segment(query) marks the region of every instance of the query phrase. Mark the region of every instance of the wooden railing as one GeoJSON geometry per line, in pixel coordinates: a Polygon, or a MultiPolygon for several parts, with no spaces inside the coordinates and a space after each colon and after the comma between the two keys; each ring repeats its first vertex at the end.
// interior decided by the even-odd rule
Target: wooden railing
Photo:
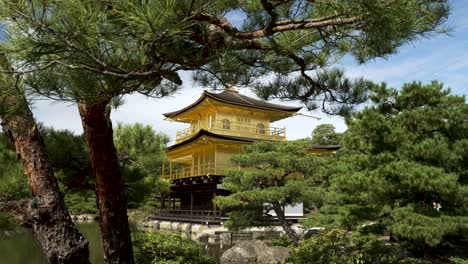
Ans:
{"type": "Polygon", "coordinates": [[[221,121],[214,121],[210,123],[208,122],[202,123],[199,125],[191,125],[191,127],[181,130],[176,133],[176,144],[188,138],[202,129],[215,133],[227,135],[243,137],[250,138],[271,140],[280,141],[285,140],[286,136],[286,128],[268,127],[262,127],[264,128],[257,127],[257,124],[240,123],[234,122],[224,123],[221,121]]]}
{"type": "Polygon", "coordinates": [[[229,168],[234,168],[231,166],[221,165],[217,165],[213,163],[208,163],[204,164],[199,165],[201,166],[196,165],[192,167],[174,168],[164,168],[162,176],[163,178],[171,180],[191,177],[205,175],[223,175],[225,170],[229,168]]]}
{"type": "Polygon", "coordinates": [[[189,210],[175,209],[160,209],[155,212],[154,218],[159,220],[174,221],[182,221],[204,223],[220,223],[221,221],[222,211],[206,210],[195,210],[197,209],[192,210],[188,209],[189,210]]]}
{"type": "MultiPolygon", "coordinates": [[[[163,178],[171,180],[187,178],[198,176],[215,175],[224,175],[226,170],[230,169],[232,170],[241,169],[237,166],[233,165],[229,166],[230,165],[219,165],[221,164],[216,165],[213,163],[207,163],[200,166],[187,167],[181,168],[173,168],[171,169],[167,167],[168,165],[166,164],[165,168],[162,172],[162,176],[163,178]]],[[[300,173],[292,173],[287,178],[289,179],[300,180],[304,179],[304,175],[300,173]]],[[[242,168],[243,171],[253,171],[258,170],[255,168],[242,168]]],[[[173,165],[174,167],[178,165],[173,165]]]]}

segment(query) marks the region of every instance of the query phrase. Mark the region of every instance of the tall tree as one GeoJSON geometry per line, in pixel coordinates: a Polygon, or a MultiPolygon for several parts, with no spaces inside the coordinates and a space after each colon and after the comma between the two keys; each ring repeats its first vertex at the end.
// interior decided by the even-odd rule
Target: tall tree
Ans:
{"type": "Polygon", "coordinates": [[[371,96],[374,104],[355,115],[348,125],[349,129],[345,136],[344,145],[345,149],[337,155],[338,161],[332,162],[326,176],[322,178],[324,193],[320,213],[311,216],[309,225],[341,226],[350,229],[359,229],[362,225],[371,223],[380,230],[385,230],[395,238],[406,242],[421,255],[449,240],[455,241],[462,236],[466,236],[468,229],[468,204],[466,199],[468,192],[468,106],[465,97],[452,95],[439,82],[433,82],[426,85],[416,82],[404,84],[401,90],[389,89],[382,86],[371,96]]]}
{"type": "Polygon", "coordinates": [[[71,190],[75,189],[84,190],[94,190],[94,183],[92,179],[92,166],[86,148],[86,142],[83,135],[76,135],[72,132],[68,130],[57,130],[51,127],[40,127],[40,132],[44,140],[52,167],[56,173],[59,173],[58,179],[64,186],[65,190],[71,190]]]}
{"type": "Polygon", "coordinates": [[[341,144],[341,140],[342,134],[335,131],[335,127],[331,124],[321,124],[316,127],[312,133],[312,144],[317,145],[339,145],[341,144]]]}
{"type": "Polygon", "coordinates": [[[122,168],[123,176],[125,183],[125,192],[129,200],[128,202],[129,206],[136,206],[146,199],[154,199],[153,194],[168,191],[160,187],[167,185],[161,182],[162,165],[166,160],[165,149],[169,141],[169,137],[162,133],[158,133],[153,130],[151,126],[147,125],[145,126],[139,123],[131,124],[133,125],[119,123],[114,134],[114,140],[117,150],[119,160],[122,168]]]}
{"type": "Polygon", "coordinates": [[[307,194],[304,181],[311,177],[319,163],[319,158],[308,153],[309,143],[305,140],[285,142],[259,142],[252,145],[243,146],[242,153],[233,157],[231,161],[244,169],[228,171],[223,183],[224,188],[232,192],[229,196],[220,196],[215,199],[216,203],[223,209],[230,212],[230,219],[227,225],[232,228],[243,228],[260,224],[272,210],[275,214],[277,219],[288,236],[296,245],[299,241],[299,237],[291,227],[290,223],[286,218],[284,210],[285,206],[303,203],[307,194]]]}
{"type": "Polygon", "coordinates": [[[133,263],[132,253],[121,178],[115,148],[112,142],[113,131],[111,126],[109,103],[120,95],[136,92],[152,96],[164,96],[174,91],[182,82],[177,72],[184,70],[195,70],[195,80],[214,86],[255,84],[259,94],[265,98],[275,93],[282,97],[302,100],[311,109],[324,101],[324,112],[345,113],[356,103],[362,102],[371,83],[361,79],[349,80],[337,69],[327,68],[343,54],[351,53],[361,61],[391,55],[401,45],[418,37],[438,30],[450,11],[447,2],[438,0],[413,0],[383,1],[365,0],[324,2],[320,1],[212,1],[208,2],[187,0],[142,1],[42,0],[8,1],[0,0],[0,19],[7,21],[8,41],[3,47],[19,66],[19,70],[30,75],[30,86],[40,94],[58,99],[77,102],[83,125],[93,166],[100,213],[100,228],[107,263],[133,263]],[[231,24],[227,18],[235,13],[245,17],[243,25],[231,24]],[[274,82],[263,86],[259,82],[272,73],[279,77],[274,82]],[[294,72],[300,73],[298,78],[288,76],[294,72]]]}
{"type": "MultiPolygon", "coordinates": [[[[31,111],[25,98],[20,80],[6,74],[0,74],[0,118],[3,131],[7,134],[9,139],[15,147],[17,155],[21,162],[28,177],[28,183],[32,197],[27,207],[27,221],[32,227],[33,235],[39,243],[49,262],[50,263],[89,263],[88,241],[76,229],[66,208],[50,163],[43,142],[36,125],[31,111]]],[[[9,70],[10,66],[4,55],[0,55],[0,67],[3,71],[9,70]]]]}

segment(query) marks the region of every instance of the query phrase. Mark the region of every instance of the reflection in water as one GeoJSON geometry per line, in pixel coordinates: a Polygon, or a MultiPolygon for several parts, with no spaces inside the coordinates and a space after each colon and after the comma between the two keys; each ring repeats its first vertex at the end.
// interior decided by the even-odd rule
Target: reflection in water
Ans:
{"type": "MultiPolygon", "coordinates": [[[[23,229],[21,232],[7,235],[0,235],[0,264],[48,264],[38,244],[32,235],[29,229],[23,229]]],[[[94,264],[102,264],[104,263],[103,259],[102,246],[99,235],[98,224],[96,223],[84,223],[78,225],[79,230],[83,233],[90,243],[90,261],[94,264]]]]}
{"type": "MultiPolygon", "coordinates": [[[[28,229],[18,233],[6,235],[0,232],[0,264],[47,264],[47,262],[41,251],[39,246],[33,237],[29,229],[28,229]]],[[[94,264],[104,264],[103,257],[102,245],[99,234],[98,222],[92,222],[90,223],[83,223],[77,224],[79,230],[83,233],[90,243],[90,261],[94,264]]],[[[231,247],[231,245],[221,245],[217,239],[214,244],[207,241],[202,241],[205,251],[218,262],[222,253],[231,247]]]]}

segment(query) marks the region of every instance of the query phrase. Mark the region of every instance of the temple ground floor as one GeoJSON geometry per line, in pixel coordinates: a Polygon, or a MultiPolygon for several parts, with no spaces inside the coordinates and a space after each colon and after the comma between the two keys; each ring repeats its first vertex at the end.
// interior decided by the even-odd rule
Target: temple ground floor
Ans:
{"type": "Polygon", "coordinates": [[[220,224],[225,216],[218,207],[214,204],[213,199],[220,195],[227,195],[230,193],[221,187],[223,176],[212,175],[208,176],[203,176],[171,180],[170,195],[166,197],[159,197],[161,206],[154,217],[159,220],[209,224],[220,224]]]}
{"type": "MultiPolygon", "coordinates": [[[[219,224],[228,219],[227,215],[223,212],[214,204],[213,199],[219,196],[225,196],[230,194],[230,192],[222,188],[222,181],[225,176],[219,175],[206,175],[202,176],[171,180],[170,195],[163,197],[157,197],[160,201],[160,206],[157,210],[153,218],[160,221],[181,222],[207,224],[219,224]]],[[[284,208],[286,217],[295,223],[296,221],[304,216],[302,204],[294,206],[288,206],[284,208]]],[[[270,212],[271,218],[264,221],[274,221],[275,217],[274,212],[270,212]]]]}

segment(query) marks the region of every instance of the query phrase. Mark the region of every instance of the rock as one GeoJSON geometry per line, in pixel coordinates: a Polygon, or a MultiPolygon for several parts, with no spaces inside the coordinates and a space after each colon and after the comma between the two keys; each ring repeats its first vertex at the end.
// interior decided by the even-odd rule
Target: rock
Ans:
{"type": "Polygon", "coordinates": [[[176,231],[180,233],[182,229],[182,227],[181,223],[177,222],[173,222],[171,226],[171,230],[176,231]]]}
{"type": "Polygon", "coordinates": [[[263,251],[258,253],[257,259],[257,263],[274,264],[286,263],[287,258],[288,260],[289,254],[289,249],[285,247],[276,246],[274,247],[269,247],[268,250],[263,251]]]}
{"type": "Polygon", "coordinates": [[[220,234],[220,239],[223,244],[230,244],[232,240],[232,234],[229,232],[225,232],[220,234]]]}
{"type": "Polygon", "coordinates": [[[221,264],[281,264],[286,262],[286,260],[289,256],[289,249],[282,247],[270,247],[266,245],[263,241],[256,240],[254,241],[247,241],[237,244],[233,247],[225,252],[221,257],[221,264]]]}
{"type": "Polygon", "coordinates": [[[91,214],[83,214],[79,215],[72,215],[72,220],[78,221],[78,222],[82,221],[85,222],[97,220],[99,219],[99,217],[95,215],[91,214]]]}
{"type": "Polygon", "coordinates": [[[311,228],[306,230],[305,231],[303,235],[304,239],[307,239],[311,237],[316,235],[321,232],[324,228],[320,227],[313,227],[315,228],[311,228]]]}
{"type": "Polygon", "coordinates": [[[263,243],[257,243],[257,241],[245,241],[247,242],[242,242],[236,245],[230,249],[223,253],[220,260],[221,264],[245,264],[256,263],[258,250],[266,249],[266,245],[262,242],[263,243]]]}
{"type": "Polygon", "coordinates": [[[160,222],[156,220],[152,222],[152,227],[155,229],[159,230],[160,228],[160,222]]]}
{"type": "Polygon", "coordinates": [[[188,223],[186,223],[182,225],[182,229],[185,233],[185,235],[186,233],[189,237],[192,231],[191,229],[192,227],[192,225],[188,223]]]}
{"type": "Polygon", "coordinates": [[[171,230],[172,227],[171,222],[163,221],[161,221],[160,224],[160,229],[169,230],[171,230]]]}

